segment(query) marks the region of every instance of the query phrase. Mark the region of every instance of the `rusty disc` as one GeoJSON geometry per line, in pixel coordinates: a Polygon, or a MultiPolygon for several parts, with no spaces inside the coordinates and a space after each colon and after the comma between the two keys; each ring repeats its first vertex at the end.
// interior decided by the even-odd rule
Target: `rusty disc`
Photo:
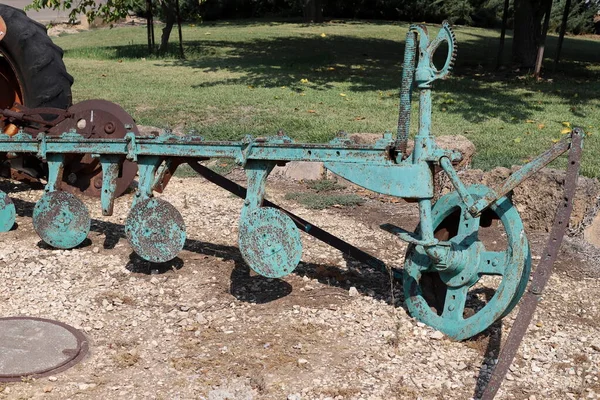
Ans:
{"type": "Polygon", "coordinates": [[[0,190],[0,232],[7,232],[11,230],[15,223],[16,217],[16,209],[13,202],[8,195],[4,192],[0,190]]]}
{"type": "Polygon", "coordinates": [[[87,354],[89,346],[86,338],[79,330],[60,322],[46,319],[29,317],[9,317],[0,319],[0,341],[2,348],[0,355],[0,382],[17,382],[26,377],[38,378],[44,376],[52,375],[65,370],[80,362],[87,354]]]}
{"type": "Polygon", "coordinates": [[[84,203],[72,194],[60,191],[45,193],[40,200],[36,203],[33,213],[33,222],[34,228],[42,240],[53,247],[63,249],[70,249],[76,247],[86,239],[90,229],[91,224],[91,220],[88,209],[84,203]]]}
{"type": "MultiPolygon", "coordinates": [[[[103,139],[116,139],[123,138],[128,131],[138,134],[138,129],[133,119],[123,108],[116,104],[105,100],[87,100],[74,105],[67,110],[73,115],[50,130],[51,135],[59,135],[74,129],[79,134],[86,138],[103,139]]],[[[75,194],[82,194],[92,197],[100,197],[102,189],[102,169],[98,159],[87,154],[78,156],[72,155],[65,160],[65,167],[63,177],[63,190],[75,194]]],[[[123,157],[121,171],[116,183],[116,196],[120,196],[127,190],[137,173],[137,164],[128,161],[123,157]]]]}
{"type": "Polygon", "coordinates": [[[158,263],[172,260],[183,248],[186,237],[186,230],[184,221],[178,210],[171,204],[165,200],[154,198],[149,198],[135,205],[128,215],[125,226],[125,232],[129,242],[136,253],[145,260],[158,263]]]}
{"type": "Polygon", "coordinates": [[[270,207],[262,207],[240,219],[239,238],[239,247],[243,258],[251,269],[263,276],[270,278],[281,278],[294,271],[301,259],[302,253],[302,245],[300,233],[292,219],[280,210],[270,207]]]}

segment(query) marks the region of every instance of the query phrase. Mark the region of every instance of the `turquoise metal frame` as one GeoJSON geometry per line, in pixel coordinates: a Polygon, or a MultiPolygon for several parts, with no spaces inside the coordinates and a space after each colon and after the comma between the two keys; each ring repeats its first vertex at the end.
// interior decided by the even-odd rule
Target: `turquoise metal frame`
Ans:
{"type": "MultiPolygon", "coordinates": [[[[360,145],[349,142],[343,135],[326,144],[297,143],[282,134],[266,138],[247,137],[238,142],[205,141],[201,136],[177,136],[167,133],[157,136],[137,136],[130,132],[122,139],[87,139],[73,131],[56,137],[41,133],[35,138],[22,132],[12,137],[0,136],[0,153],[32,153],[48,163],[49,173],[44,196],[36,206],[34,221],[35,229],[45,241],[57,247],[70,248],[79,245],[85,238],[90,228],[90,217],[84,204],[73,195],[60,191],[65,156],[69,154],[89,154],[99,159],[103,173],[101,201],[103,215],[111,215],[115,201],[116,183],[124,158],[137,163],[139,168],[139,183],[125,230],[132,247],[145,259],[155,262],[163,262],[174,258],[183,247],[186,238],[183,218],[173,206],[161,199],[154,199],[153,192],[165,169],[177,160],[204,160],[212,158],[232,158],[247,171],[248,187],[240,218],[240,250],[248,265],[262,275],[273,278],[281,277],[292,272],[300,260],[302,249],[298,224],[289,214],[265,205],[266,180],[275,165],[291,161],[319,161],[336,174],[358,185],[381,194],[416,200],[419,206],[420,226],[415,233],[390,225],[381,226],[410,244],[404,272],[406,304],[414,316],[456,339],[463,339],[477,334],[510,311],[522,295],[529,273],[530,257],[525,233],[519,215],[506,196],[517,185],[569,149],[571,136],[584,134],[579,129],[515,173],[497,190],[481,186],[465,186],[452,166],[462,158],[460,153],[443,149],[436,145],[431,130],[431,83],[449,76],[456,54],[456,39],[449,25],[445,22],[434,40],[430,41],[425,26],[414,25],[409,28],[404,60],[398,131],[396,138],[387,132],[375,145],[360,145]],[[472,318],[463,314],[468,292],[485,275],[500,275],[503,281],[491,300],[472,318]],[[486,211],[501,221],[510,240],[505,252],[489,252],[478,238],[480,219],[486,211]],[[455,190],[433,205],[434,189],[433,171],[437,165],[447,174],[455,190]],[[406,152],[409,134],[412,92],[416,88],[419,92],[419,126],[412,154],[406,152]],[[434,311],[424,296],[432,287],[430,274],[445,290],[435,294],[440,308],[434,311]],[[445,65],[440,70],[432,63],[433,56],[443,42],[448,48],[445,65]],[[435,233],[450,224],[456,232],[455,236],[443,238],[435,233]]],[[[9,197],[0,193],[0,229],[6,231],[15,223],[15,209],[9,197]]]]}

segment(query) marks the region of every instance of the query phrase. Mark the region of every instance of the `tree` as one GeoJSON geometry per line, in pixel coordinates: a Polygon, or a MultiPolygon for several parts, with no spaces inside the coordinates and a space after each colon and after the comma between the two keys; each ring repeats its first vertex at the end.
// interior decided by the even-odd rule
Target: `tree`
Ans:
{"type": "Polygon", "coordinates": [[[323,12],[322,0],[303,0],[303,12],[304,22],[309,23],[313,22],[316,23],[323,23],[323,12]]]}
{"type": "MultiPolygon", "coordinates": [[[[144,0],[108,0],[101,2],[94,0],[82,0],[75,4],[70,0],[33,0],[31,4],[25,8],[30,9],[39,10],[45,8],[66,10],[70,10],[69,19],[71,23],[76,22],[78,16],[82,14],[86,16],[90,22],[100,18],[106,23],[114,23],[126,17],[130,11],[135,11],[142,10],[146,5],[144,0]]],[[[174,24],[178,22],[178,0],[155,0],[158,4],[161,15],[165,21],[165,25],[162,31],[161,42],[158,52],[164,54],[167,50],[169,40],[174,24]]],[[[204,0],[198,0],[200,4],[204,0]]]]}
{"type": "MultiPolygon", "coordinates": [[[[513,61],[522,68],[531,68],[535,65],[537,48],[541,45],[543,34],[542,20],[552,4],[553,0],[515,0],[513,50],[513,61]]],[[[554,0],[554,8],[551,25],[554,31],[562,25],[560,21],[566,6],[566,14],[565,27],[567,31],[577,34],[592,31],[594,15],[600,10],[600,2],[596,0],[573,0],[573,2],[564,0],[554,0]]]]}
{"type": "Polygon", "coordinates": [[[513,48],[512,52],[513,60],[516,64],[523,68],[533,68],[535,64],[537,51],[542,35],[542,22],[547,6],[547,2],[553,0],[515,0],[514,25],[513,48]]]}
{"type": "Polygon", "coordinates": [[[107,0],[104,2],[97,2],[94,0],[81,0],[74,4],[72,0],[33,0],[32,3],[25,8],[26,10],[31,9],[38,10],[48,8],[55,10],[70,10],[69,19],[70,23],[75,23],[79,15],[83,14],[87,17],[89,21],[93,21],[100,17],[105,23],[114,23],[126,17],[131,10],[141,9],[143,6],[140,0],[107,0]]]}

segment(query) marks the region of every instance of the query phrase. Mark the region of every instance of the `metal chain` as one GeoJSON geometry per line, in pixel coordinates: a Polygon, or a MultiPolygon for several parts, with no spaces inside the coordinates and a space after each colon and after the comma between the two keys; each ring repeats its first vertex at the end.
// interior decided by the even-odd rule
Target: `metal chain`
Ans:
{"type": "Polygon", "coordinates": [[[582,129],[576,128],[571,132],[571,144],[569,152],[567,172],[565,176],[563,202],[559,205],[550,237],[546,245],[540,262],[533,275],[529,289],[526,293],[520,306],[519,312],[496,364],[490,380],[481,396],[481,400],[492,400],[498,391],[515,356],[533,317],[536,308],[541,299],[543,291],[549,279],[568,225],[573,206],[573,199],[575,194],[581,158],[583,133],[582,129]]]}

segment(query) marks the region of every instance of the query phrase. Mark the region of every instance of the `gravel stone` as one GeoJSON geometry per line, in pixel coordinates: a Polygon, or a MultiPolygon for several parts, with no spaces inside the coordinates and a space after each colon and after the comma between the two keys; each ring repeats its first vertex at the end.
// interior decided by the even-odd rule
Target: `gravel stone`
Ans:
{"type": "MultiPolygon", "coordinates": [[[[173,178],[161,198],[174,204],[186,222],[188,239],[177,259],[156,266],[138,259],[125,239],[123,226],[132,200],[132,192],[116,200],[114,216],[102,217],[99,199],[82,199],[89,207],[93,225],[87,242],[73,250],[55,250],[41,243],[31,224],[32,208],[43,192],[18,182],[0,182],[16,204],[18,228],[3,234],[4,246],[0,246],[0,316],[24,315],[54,319],[83,329],[90,343],[90,353],[78,366],[48,378],[0,384],[0,400],[25,398],[230,399],[302,400],[399,399],[474,399],[488,380],[500,348],[512,327],[518,308],[483,334],[463,342],[452,341],[406,314],[401,282],[391,281],[389,272],[371,269],[303,233],[303,257],[295,272],[281,279],[265,279],[253,273],[242,260],[237,243],[239,213],[243,201],[200,178],[173,178]]],[[[554,271],[532,324],[497,398],[503,399],[600,399],[600,296],[600,258],[573,237],[565,241],[554,271]]],[[[267,197],[307,220],[374,255],[393,268],[402,268],[406,245],[378,227],[387,222],[410,230],[418,224],[417,206],[352,188],[367,200],[361,207],[309,210],[283,198],[286,193],[303,190],[303,185],[276,179],[268,182],[267,197]]],[[[548,235],[544,232],[527,231],[535,268],[548,235]]]]}

